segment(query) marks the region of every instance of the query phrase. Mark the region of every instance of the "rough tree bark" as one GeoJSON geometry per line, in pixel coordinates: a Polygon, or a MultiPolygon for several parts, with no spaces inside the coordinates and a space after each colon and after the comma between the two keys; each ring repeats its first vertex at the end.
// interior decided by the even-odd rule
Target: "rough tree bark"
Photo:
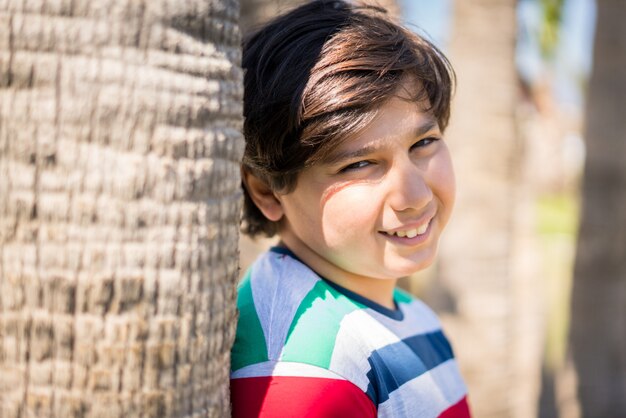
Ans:
{"type": "Polygon", "coordinates": [[[583,207],[577,247],[572,298],[572,313],[570,341],[574,364],[578,377],[578,393],[583,417],[626,417],[626,161],[626,119],[623,112],[626,107],[626,82],[623,75],[626,64],[626,3],[621,0],[598,0],[597,18],[593,70],[588,90],[585,134],[587,150],[583,184],[583,207]]]}
{"type": "Polygon", "coordinates": [[[118,0],[0,1],[0,409],[2,417],[180,417],[223,416],[229,415],[228,377],[236,314],[234,301],[238,261],[237,243],[241,192],[238,165],[243,149],[241,128],[242,98],[237,0],[156,0],[144,1],[118,0]]]}

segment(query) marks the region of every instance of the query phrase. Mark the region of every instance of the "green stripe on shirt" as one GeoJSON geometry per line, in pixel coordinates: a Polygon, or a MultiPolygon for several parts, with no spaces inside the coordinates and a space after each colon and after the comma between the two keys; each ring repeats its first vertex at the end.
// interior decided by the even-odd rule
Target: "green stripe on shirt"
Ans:
{"type": "Polygon", "coordinates": [[[237,304],[239,311],[239,318],[234,345],[232,349],[231,366],[231,370],[235,371],[243,367],[253,364],[263,362],[268,360],[267,347],[262,327],[256,311],[252,294],[250,275],[250,269],[246,274],[240,286],[237,304]]]}
{"type": "Polygon", "coordinates": [[[405,304],[413,302],[415,298],[408,293],[403,290],[396,287],[394,290],[394,300],[399,303],[405,303],[405,304]]]}
{"type": "Polygon", "coordinates": [[[337,334],[343,317],[355,310],[365,308],[365,306],[349,299],[323,281],[319,281],[302,301],[291,324],[280,360],[306,363],[324,368],[329,368],[337,334]]]}

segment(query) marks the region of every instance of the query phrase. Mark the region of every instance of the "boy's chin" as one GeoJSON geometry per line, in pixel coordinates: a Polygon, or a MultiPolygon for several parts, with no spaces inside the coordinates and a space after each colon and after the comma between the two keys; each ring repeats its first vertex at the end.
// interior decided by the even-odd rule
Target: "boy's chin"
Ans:
{"type": "Polygon", "coordinates": [[[405,259],[399,260],[389,269],[393,271],[393,276],[398,277],[396,278],[410,276],[419,272],[431,266],[434,262],[435,258],[435,254],[415,260],[411,259],[405,259]]]}

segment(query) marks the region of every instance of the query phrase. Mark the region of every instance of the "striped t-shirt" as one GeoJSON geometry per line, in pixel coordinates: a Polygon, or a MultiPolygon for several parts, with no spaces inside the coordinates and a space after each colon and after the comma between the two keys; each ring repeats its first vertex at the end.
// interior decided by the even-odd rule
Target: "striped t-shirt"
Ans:
{"type": "Polygon", "coordinates": [[[399,290],[393,294],[397,309],[390,310],[320,277],[286,249],[274,248],[258,259],[248,271],[239,288],[238,306],[240,313],[235,342],[232,350],[231,391],[234,417],[461,417],[470,417],[466,397],[466,388],[461,377],[450,345],[435,314],[422,302],[399,290]]]}

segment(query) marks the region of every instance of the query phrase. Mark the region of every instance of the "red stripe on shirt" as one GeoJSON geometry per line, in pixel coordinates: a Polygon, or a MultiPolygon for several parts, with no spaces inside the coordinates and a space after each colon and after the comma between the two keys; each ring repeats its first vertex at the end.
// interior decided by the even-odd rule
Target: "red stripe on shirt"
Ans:
{"type": "Polygon", "coordinates": [[[282,376],[239,378],[231,380],[231,397],[233,413],[233,418],[251,418],[255,417],[272,418],[306,417],[311,418],[361,418],[376,417],[377,412],[375,406],[367,395],[352,383],[344,380],[325,378],[282,376]]]}
{"type": "Polygon", "coordinates": [[[467,397],[463,397],[459,402],[449,408],[439,415],[439,418],[470,418],[471,416],[468,403],[467,401],[467,397]]]}

